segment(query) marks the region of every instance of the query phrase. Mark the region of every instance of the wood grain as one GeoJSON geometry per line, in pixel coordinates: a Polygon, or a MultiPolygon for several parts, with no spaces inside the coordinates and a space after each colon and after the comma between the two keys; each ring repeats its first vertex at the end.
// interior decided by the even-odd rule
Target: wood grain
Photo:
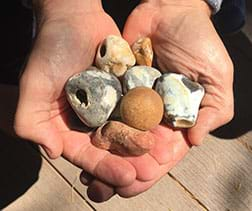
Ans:
{"type": "MultiPolygon", "coordinates": [[[[41,211],[46,211],[50,210],[55,211],[61,210],[59,211],[80,210],[80,211],[87,210],[93,210],[83,199],[80,195],[75,192],[71,187],[48,163],[45,159],[42,159],[41,168],[39,174],[39,178],[37,182],[29,188],[25,194],[20,197],[16,199],[16,201],[5,208],[4,211],[17,211],[19,210],[32,211],[36,210],[41,211]]],[[[35,157],[37,156],[37,152],[35,152],[30,146],[29,153],[35,157]]],[[[30,174],[27,171],[26,174],[30,174]]]]}
{"type": "MultiPolygon", "coordinates": [[[[81,170],[62,158],[59,158],[55,160],[51,160],[47,158],[49,161],[65,178],[71,184],[82,194],[84,198],[88,200],[96,210],[101,211],[109,211],[113,210],[128,211],[136,211],[140,210],[151,211],[155,210],[162,211],[173,210],[171,211],[192,210],[204,210],[204,208],[195,200],[175,181],[168,175],[164,177],[161,181],[145,193],[141,194],[136,197],[128,199],[122,198],[116,195],[108,201],[103,203],[95,203],[89,200],[86,193],[87,187],[83,186],[78,179],[80,174],[81,170]]],[[[47,157],[43,151],[42,154],[47,157]]]]}
{"type": "Polygon", "coordinates": [[[224,140],[218,139],[212,136],[208,136],[204,144],[197,148],[193,148],[180,165],[179,165],[171,171],[171,175],[177,179],[185,188],[209,210],[237,210],[241,211],[248,210],[252,210],[252,153],[247,149],[237,140],[224,140]]]}

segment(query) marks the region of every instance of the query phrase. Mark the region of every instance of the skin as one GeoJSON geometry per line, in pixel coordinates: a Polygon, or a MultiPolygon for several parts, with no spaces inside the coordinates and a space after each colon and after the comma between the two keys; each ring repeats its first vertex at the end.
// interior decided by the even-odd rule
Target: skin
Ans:
{"type": "Polygon", "coordinates": [[[131,197],[147,190],[154,184],[184,157],[192,144],[200,144],[207,133],[229,121],[233,114],[233,99],[232,90],[233,70],[232,63],[210,20],[210,10],[204,1],[197,0],[187,1],[157,0],[143,1],[129,16],[123,32],[123,36],[130,44],[140,36],[150,36],[157,56],[157,62],[162,70],[170,70],[182,73],[194,80],[200,82],[205,88],[207,93],[203,100],[198,121],[195,127],[187,131],[170,129],[166,126],[160,125],[151,131],[156,140],[155,146],[149,153],[139,157],[120,157],[94,147],[91,143],[91,133],[81,133],[70,129],[67,121],[72,113],[64,94],[64,84],[69,77],[91,65],[95,56],[96,47],[107,35],[112,34],[121,35],[112,19],[103,10],[99,0],[78,0],[74,1],[60,0],[42,0],[34,2],[37,7],[38,23],[38,34],[28,62],[20,81],[20,93],[15,122],[16,133],[20,136],[40,144],[51,158],[56,158],[61,155],[84,170],[85,175],[89,175],[88,179],[82,178],[83,183],[89,186],[88,191],[90,198],[97,201],[107,201],[115,192],[124,197],[131,197]]]}
{"type": "MultiPolygon", "coordinates": [[[[130,197],[145,191],[154,184],[174,166],[178,163],[188,149],[187,140],[193,145],[200,145],[207,134],[211,131],[223,125],[231,120],[233,116],[233,65],[231,60],[210,19],[211,11],[205,1],[197,0],[186,1],[182,0],[145,0],[134,10],[128,18],[123,33],[124,38],[131,44],[140,37],[151,37],[157,64],[162,71],[170,71],[183,74],[187,76],[191,79],[198,82],[204,86],[206,94],[202,102],[196,126],[186,131],[172,131],[168,128],[159,126],[156,130],[152,130],[153,134],[162,134],[156,139],[166,142],[168,148],[173,149],[173,157],[169,159],[161,165],[159,165],[159,172],[153,180],[145,181],[136,180],[132,185],[125,187],[115,188],[115,192],[125,197],[130,197]]],[[[97,191],[97,185],[91,183],[89,189],[93,189],[97,191]]],[[[108,194],[108,198],[112,196],[108,194]]]]}

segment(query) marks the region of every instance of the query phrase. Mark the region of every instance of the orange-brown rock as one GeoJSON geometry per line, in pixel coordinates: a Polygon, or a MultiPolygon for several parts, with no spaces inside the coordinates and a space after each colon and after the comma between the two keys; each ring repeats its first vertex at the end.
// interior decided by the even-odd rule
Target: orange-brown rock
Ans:
{"type": "Polygon", "coordinates": [[[92,142],[96,147],[107,150],[111,151],[113,153],[126,156],[138,156],[148,152],[152,148],[154,144],[154,138],[152,134],[148,131],[144,131],[138,130],[127,125],[121,122],[115,121],[111,121],[98,128],[93,138],[92,137],[92,142]]]}
{"type": "Polygon", "coordinates": [[[159,94],[150,88],[144,87],[137,87],[130,90],[122,99],[120,107],[120,111],[122,120],[127,124],[132,127],[142,130],[148,130],[153,128],[159,124],[162,119],[164,110],[163,102],[159,94]]]}
{"type": "Polygon", "coordinates": [[[153,57],[153,53],[152,44],[150,38],[146,37],[142,38],[139,38],[134,44],[133,42],[132,48],[133,54],[134,54],[136,59],[136,63],[140,65],[152,66],[153,57]]]}

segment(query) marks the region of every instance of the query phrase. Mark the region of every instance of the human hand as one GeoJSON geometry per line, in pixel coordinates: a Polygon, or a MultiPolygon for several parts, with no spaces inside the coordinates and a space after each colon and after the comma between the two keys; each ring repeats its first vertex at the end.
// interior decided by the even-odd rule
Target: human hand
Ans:
{"type": "Polygon", "coordinates": [[[156,58],[157,65],[164,71],[169,71],[183,74],[187,76],[191,79],[198,82],[204,86],[206,93],[202,101],[196,125],[190,129],[188,129],[187,136],[191,144],[196,145],[201,144],[206,134],[230,121],[233,116],[233,67],[232,62],[210,19],[211,12],[209,7],[205,1],[201,0],[193,0],[189,1],[183,0],[143,0],[141,4],[136,8],[130,16],[125,26],[123,36],[129,43],[133,43],[136,39],[143,36],[147,36],[151,37],[156,58]]]}
{"type": "Polygon", "coordinates": [[[82,183],[88,187],[87,192],[90,199],[97,202],[102,202],[107,200],[116,194],[126,198],[135,196],[147,190],[151,187],[163,176],[183,158],[189,150],[190,146],[186,138],[186,134],[180,130],[175,130],[164,125],[160,125],[155,128],[151,130],[151,134],[155,137],[155,144],[151,151],[141,156],[135,157],[125,157],[135,168],[137,172],[137,176],[133,183],[129,185],[123,186],[114,186],[100,180],[96,178],[84,171],[81,174],[80,179],[82,183]]]}
{"type": "MultiPolygon", "coordinates": [[[[185,155],[189,148],[188,139],[191,144],[199,145],[208,132],[230,121],[233,115],[233,94],[232,90],[233,74],[233,68],[232,63],[227,53],[210,20],[210,9],[204,1],[198,0],[187,1],[163,0],[143,0],[141,4],[132,12],[127,21],[124,30],[123,37],[131,44],[139,38],[147,36],[151,38],[156,56],[158,66],[164,71],[172,71],[183,74],[200,83],[206,88],[206,94],[202,102],[197,123],[193,128],[187,130],[172,130],[171,128],[159,125],[152,133],[156,138],[156,144],[153,150],[145,156],[150,156],[155,159],[159,167],[156,170],[157,174],[147,181],[136,179],[134,183],[128,186],[114,188],[96,179],[90,178],[85,179],[85,174],[83,174],[83,183],[89,184],[89,194],[94,198],[98,197],[100,201],[106,200],[115,193],[119,193],[121,196],[128,197],[136,195],[148,189],[172,168],[185,155]]],[[[138,163],[135,158],[135,163],[138,163]]]]}
{"type": "MultiPolygon", "coordinates": [[[[74,1],[74,3],[67,1],[56,0],[52,1],[40,1],[37,13],[38,15],[38,32],[35,44],[24,72],[20,81],[20,93],[15,122],[15,129],[17,134],[22,137],[33,141],[41,145],[48,154],[50,158],[56,158],[61,155],[101,181],[112,186],[116,187],[118,192],[125,196],[131,196],[141,192],[148,188],[152,183],[146,181],[156,180],[160,175],[160,172],[170,167],[179,157],[173,154],[184,153],[189,148],[185,141],[175,144],[170,142],[172,139],[169,134],[165,137],[160,137],[151,153],[138,157],[126,158],[111,154],[107,151],[96,148],[91,144],[90,139],[92,134],[75,131],[70,128],[68,124],[69,117],[72,113],[68,103],[66,101],[64,90],[65,83],[70,76],[90,66],[93,62],[97,45],[108,35],[111,34],[121,35],[111,18],[104,13],[100,4],[93,1],[74,1]],[[135,185],[139,186],[139,182],[145,184],[136,189],[135,185]],[[175,147],[182,144],[187,147],[175,147]],[[177,148],[184,150],[178,152],[177,148]],[[161,140],[165,138],[166,142],[161,140]]],[[[104,193],[105,189],[101,189],[99,193],[104,193]]]]}
{"type": "Polygon", "coordinates": [[[120,186],[132,184],[136,176],[136,172],[133,166],[129,162],[118,156],[113,155],[104,150],[101,150],[93,146],[90,141],[90,133],[77,132],[69,128],[68,122],[72,113],[65,96],[64,87],[65,83],[69,77],[78,72],[84,70],[92,64],[95,56],[97,46],[107,35],[112,34],[121,35],[113,21],[103,10],[100,1],[92,0],[78,0],[74,1],[60,0],[36,1],[38,20],[38,34],[30,57],[20,82],[20,92],[19,101],[16,113],[15,126],[16,133],[20,136],[40,144],[51,158],[55,158],[62,155],[76,165],[105,182],[120,186]]]}

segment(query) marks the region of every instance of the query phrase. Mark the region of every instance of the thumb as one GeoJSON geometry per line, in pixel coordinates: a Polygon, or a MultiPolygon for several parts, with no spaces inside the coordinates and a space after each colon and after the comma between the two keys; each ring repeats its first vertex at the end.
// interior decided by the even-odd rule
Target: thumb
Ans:
{"type": "Polygon", "coordinates": [[[221,126],[225,124],[231,120],[233,116],[232,112],[226,113],[211,107],[204,107],[200,109],[197,121],[195,126],[189,129],[188,130],[188,138],[191,144],[194,145],[198,145],[202,144],[203,140],[208,133],[221,126]]]}
{"type": "Polygon", "coordinates": [[[17,135],[25,139],[31,140],[38,144],[42,146],[47,153],[50,158],[55,158],[61,155],[63,148],[61,138],[59,133],[57,132],[56,125],[52,123],[53,117],[51,111],[52,109],[51,98],[53,94],[51,90],[51,94],[48,88],[52,86],[44,77],[39,71],[33,71],[38,68],[40,64],[36,58],[29,62],[25,71],[20,81],[19,98],[16,112],[15,117],[14,127],[17,135]]]}
{"type": "Polygon", "coordinates": [[[141,3],[140,5],[135,8],[129,16],[125,24],[123,32],[123,38],[128,41],[128,42],[131,46],[138,38],[143,37],[150,37],[152,33],[152,19],[154,15],[153,8],[148,8],[147,4],[145,3],[141,3]]]}

